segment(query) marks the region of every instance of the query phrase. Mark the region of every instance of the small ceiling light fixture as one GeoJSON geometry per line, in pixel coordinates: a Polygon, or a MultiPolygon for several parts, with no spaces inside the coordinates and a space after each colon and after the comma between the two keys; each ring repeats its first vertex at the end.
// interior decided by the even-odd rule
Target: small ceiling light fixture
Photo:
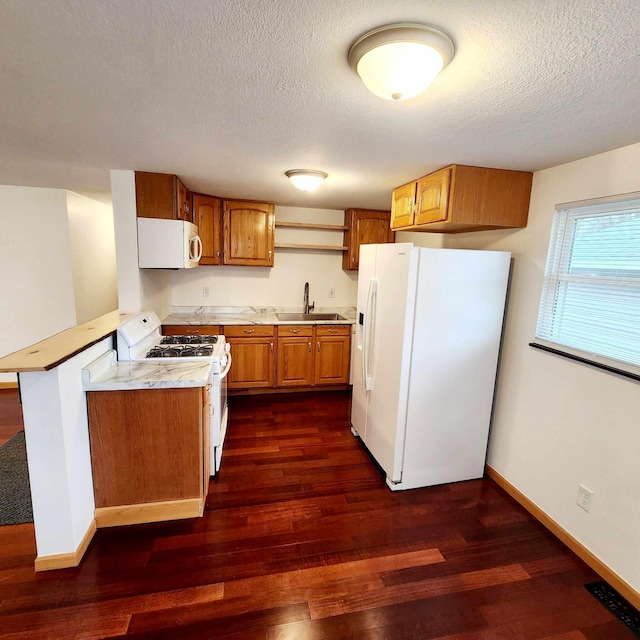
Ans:
{"type": "Polygon", "coordinates": [[[296,188],[305,191],[312,191],[318,188],[328,176],[328,174],[321,171],[311,170],[288,170],[285,174],[296,188]]]}
{"type": "Polygon", "coordinates": [[[384,99],[397,101],[409,99],[423,92],[435,79],[440,72],[453,58],[455,51],[454,41],[445,32],[433,26],[411,23],[401,23],[377,28],[361,36],[351,45],[348,55],[349,63],[372,93],[384,99]]]}

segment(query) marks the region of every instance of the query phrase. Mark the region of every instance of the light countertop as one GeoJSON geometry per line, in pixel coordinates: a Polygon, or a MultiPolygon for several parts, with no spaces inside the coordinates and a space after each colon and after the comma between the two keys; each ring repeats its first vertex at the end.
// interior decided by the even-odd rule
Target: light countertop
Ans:
{"type": "Polygon", "coordinates": [[[149,362],[129,362],[117,361],[116,351],[109,351],[82,370],[83,389],[90,391],[130,390],[185,387],[203,387],[209,382],[211,367],[211,360],[197,361],[181,361],[177,359],[153,363],[149,362]]]}
{"type": "Polygon", "coordinates": [[[162,320],[162,324],[167,325],[272,325],[294,325],[303,324],[350,325],[355,323],[356,311],[354,307],[317,308],[311,313],[337,313],[346,319],[340,320],[285,321],[278,320],[277,313],[302,313],[302,308],[266,307],[174,307],[169,315],[162,320]]]}

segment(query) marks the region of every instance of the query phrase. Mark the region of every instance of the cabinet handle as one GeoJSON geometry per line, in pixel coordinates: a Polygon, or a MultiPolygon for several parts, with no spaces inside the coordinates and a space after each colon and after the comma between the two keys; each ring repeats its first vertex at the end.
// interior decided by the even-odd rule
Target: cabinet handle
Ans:
{"type": "Polygon", "coordinates": [[[328,331],[330,333],[337,333],[338,331],[337,329],[333,328],[329,328],[328,331]]]}
{"type": "Polygon", "coordinates": [[[320,341],[318,341],[317,344],[317,352],[320,352],[320,341]]]}
{"type": "Polygon", "coordinates": [[[273,342],[271,342],[270,345],[270,350],[272,354],[273,352],[273,342]]]}
{"type": "Polygon", "coordinates": [[[311,341],[309,341],[308,346],[308,352],[311,353],[312,349],[311,341]]]}
{"type": "Polygon", "coordinates": [[[216,252],[216,257],[219,258],[220,256],[220,252],[218,249],[216,252]]]}
{"type": "Polygon", "coordinates": [[[300,332],[300,330],[298,329],[290,329],[290,332],[296,334],[300,332]]]}
{"type": "Polygon", "coordinates": [[[352,263],[355,262],[355,256],[353,256],[352,255],[351,260],[352,263]]]}
{"type": "Polygon", "coordinates": [[[242,331],[244,332],[242,333],[249,334],[256,332],[255,331],[255,329],[246,329],[242,331]]]}
{"type": "Polygon", "coordinates": [[[190,329],[192,330],[187,330],[186,333],[188,335],[197,335],[199,334],[199,330],[197,329],[190,329]]]}

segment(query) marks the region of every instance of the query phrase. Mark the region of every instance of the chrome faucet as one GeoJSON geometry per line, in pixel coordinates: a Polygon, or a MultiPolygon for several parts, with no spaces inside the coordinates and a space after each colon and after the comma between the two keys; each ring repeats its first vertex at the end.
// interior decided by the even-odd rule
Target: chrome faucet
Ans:
{"type": "Polygon", "coordinates": [[[304,290],[304,309],[303,313],[308,314],[315,309],[315,300],[310,306],[309,301],[309,283],[305,281],[304,290]]]}

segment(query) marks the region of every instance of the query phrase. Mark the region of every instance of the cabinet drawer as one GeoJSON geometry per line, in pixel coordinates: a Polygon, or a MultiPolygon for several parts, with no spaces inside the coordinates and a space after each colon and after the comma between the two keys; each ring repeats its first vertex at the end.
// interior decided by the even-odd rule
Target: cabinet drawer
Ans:
{"type": "Polygon", "coordinates": [[[351,333],[351,325],[318,325],[316,329],[317,333],[317,336],[350,335],[351,333]]]}
{"type": "Polygon", "coordinates": [[[274,326],[270,325],[246,325],[242,326],[224,326],[224,335],[232,338],[245,337],[270,337],[274,336],[275,330],[274,326]]]}
{"type": "Polygon", "coordinates": [[[279,325],[278,328],[278,336],[281,337],[287,336],[300,337],[311,337],[313,334],[313,325],[279,325]]]}
{"type": "Polygon", "coordinates": [[[216,325],[163,325],[162,329],[163,331],[163,335],[217,335],[221,333],[220,326],[216,325]]]}

